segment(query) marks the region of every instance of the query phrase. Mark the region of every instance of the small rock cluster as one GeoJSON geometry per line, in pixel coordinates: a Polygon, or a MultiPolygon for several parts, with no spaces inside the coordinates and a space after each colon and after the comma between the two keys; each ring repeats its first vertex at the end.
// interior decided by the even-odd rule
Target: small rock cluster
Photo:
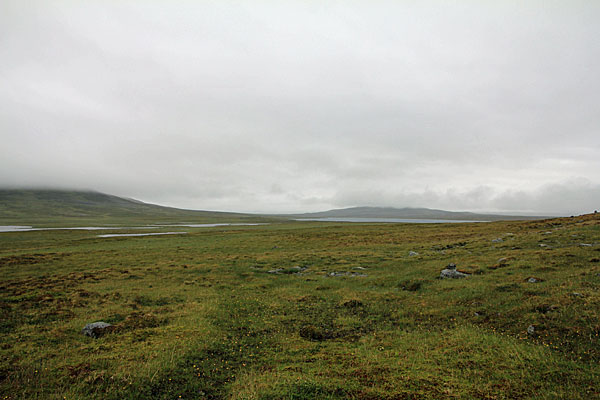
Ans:
{"type": "Polygon", "coordinates": [[[305,267],[295,266],[287,269],[283,268],[279,268],[267,271],[267,273],[274,274],[295,274],[300,273],[306,270],[309,267],[305,267]]]}
{"type": "Polygon", "coordinates": [[[543,280],[538,278],[532,277],[530,277],[525,280],[529,283],[539,283],[543,281],[543,280]]]}
{"type": "Polygon", "coordinates": [[[335,272],[331,272],[326,276],[333,277],[340,277],[344,276],[357,277],[366,277],[367,275],[362,273],[352,272],[337,272],[333,271],[335,272]]]}
{"type": "Polygon", "coordinates": [[[470,275],[456,270],[456,266],[454,263],[450,263],[446,268],[441,271],[440,276],[441,279],[444,279],[451,278],[453,279],[464,278],[470,275]]]}
{"type": "Polygon", "coordinates": [[[102,321],[98,321],[100,322],[88,323],[82,330],[82,334],[94,338],[98,338],[109,332],[113,330],[113,325],[102,321]]]}

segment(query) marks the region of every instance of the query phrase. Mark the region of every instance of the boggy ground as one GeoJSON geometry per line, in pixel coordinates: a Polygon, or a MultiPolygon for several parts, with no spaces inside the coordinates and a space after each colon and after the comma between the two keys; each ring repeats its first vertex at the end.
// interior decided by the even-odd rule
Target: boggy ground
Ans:
{"type": "Polygon", "coordinates": [[[190,229],[188,235],[97,239],[96,232],[72,231],[0,233],[0,392],[3,399],[511,399],[600,399],[600,320],[600,216],[587,216],[541,221],[427,225],[403,224],[277,223],[266,226],[190,229]],[[111,322],[116,329],[95,340],[80,333],[84,324],[97,321],[111,322]],[[439,280],[439,271],[451,262],[472,275],[465,279],[439,280]]]}

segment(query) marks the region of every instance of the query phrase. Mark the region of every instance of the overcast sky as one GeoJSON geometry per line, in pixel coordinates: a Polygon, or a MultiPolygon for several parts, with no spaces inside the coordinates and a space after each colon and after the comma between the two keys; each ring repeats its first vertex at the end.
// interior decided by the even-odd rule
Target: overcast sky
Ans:
{"type": "Polygon", "coordinates": [[[299,212],[364,205],[405,207],[414,206],[459,210],[577,214],[600,209],[600,7],[599,1],[297,1],[21,1],[0,1],[0,186],[83,188],[184,208],[257,212],[299,212]]]}

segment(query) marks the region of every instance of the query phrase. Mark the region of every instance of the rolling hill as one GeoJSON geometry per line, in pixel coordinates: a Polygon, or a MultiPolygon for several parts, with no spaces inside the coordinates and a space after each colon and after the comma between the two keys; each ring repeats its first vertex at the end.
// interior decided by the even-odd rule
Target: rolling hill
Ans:
{"type": "Polygon", "coordinates": [[[454,212],[424,208],[357,207],[310,213],[278,215],[263,215],[181,209],[146,203],[133,199],[120,197],[93,191],[78,191],[35,189],[0,189],[0,225],[70,225],[103,224],[162,223],[253,222],[261,222],[285,219],[348,218],[378,218],[486,221],[539,219],[544,217],[479,214],[468,212],[454,212]]]}
{"type": "Polygon", "coordinates": [[[0,189],[0,225],[19,224],[77,224],[97,223],[126,224],[140,222],[192,222],[196,223],[205,222],[225,221],[229,222],[257,220],[263,218],[255,215],[221,212],[187,210],[150,204],[136,200],[90,191],[0,189]]]}
{"type": "Polygon", "coordinates": [[[300,219],[327,218],[386,218],[409,219],[429,219],[452,220],[485,221],[541,219],[547,217],[527,216],[493,215],[494,214],[480,214],[469,212],[454,212],[434,209],[422,208],[404,208],[382,207],[351,207],[353,208],[337,209],[321,212],[308,213],[291,215],[289,217],[300,219]]]}

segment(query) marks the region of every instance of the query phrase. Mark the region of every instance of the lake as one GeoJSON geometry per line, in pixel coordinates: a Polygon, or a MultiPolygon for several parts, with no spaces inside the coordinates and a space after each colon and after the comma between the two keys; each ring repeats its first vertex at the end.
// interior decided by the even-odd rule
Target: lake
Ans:
{"type": "Polygon", "coordinates": [[[4,226],[0,225],[0,232],[17,232],[38,231],[61,230],[84,230],[88,231],[99,230],[124,230],[147,229],[154,229],[164,227],[182,227],[203,228],[229,226],[247,226],[266,225],[263,223],[212,223],[210,224],[177,224],[153,225],[133,227],[109,226],[99,227],[95,226],[85,227],[62,227],[40,228],[35,228],[31,226],[4,226]]]}
{"type": "Polygon", "coordinates": [[[463,223],[486,222],[488,221],[459,220],[452,220],[430,219],[411,219],[389,218],[373,218],[345,217],[326,217],[322,218],[310,218],[294,219],[297,221],[309,221],[332,222],[343,222],[366,223],[372,222],[381,223],[463,223]]]}
{"type": "Polygon", "coordinates": [[[165,232],[161,233],[150,233],[128,234],[106,234],[98,235],[96,236],[102,238],[123,237],[133,237],[146,236],[167,235],[183,234],[187,234],[187,232],[165,232]]]}

